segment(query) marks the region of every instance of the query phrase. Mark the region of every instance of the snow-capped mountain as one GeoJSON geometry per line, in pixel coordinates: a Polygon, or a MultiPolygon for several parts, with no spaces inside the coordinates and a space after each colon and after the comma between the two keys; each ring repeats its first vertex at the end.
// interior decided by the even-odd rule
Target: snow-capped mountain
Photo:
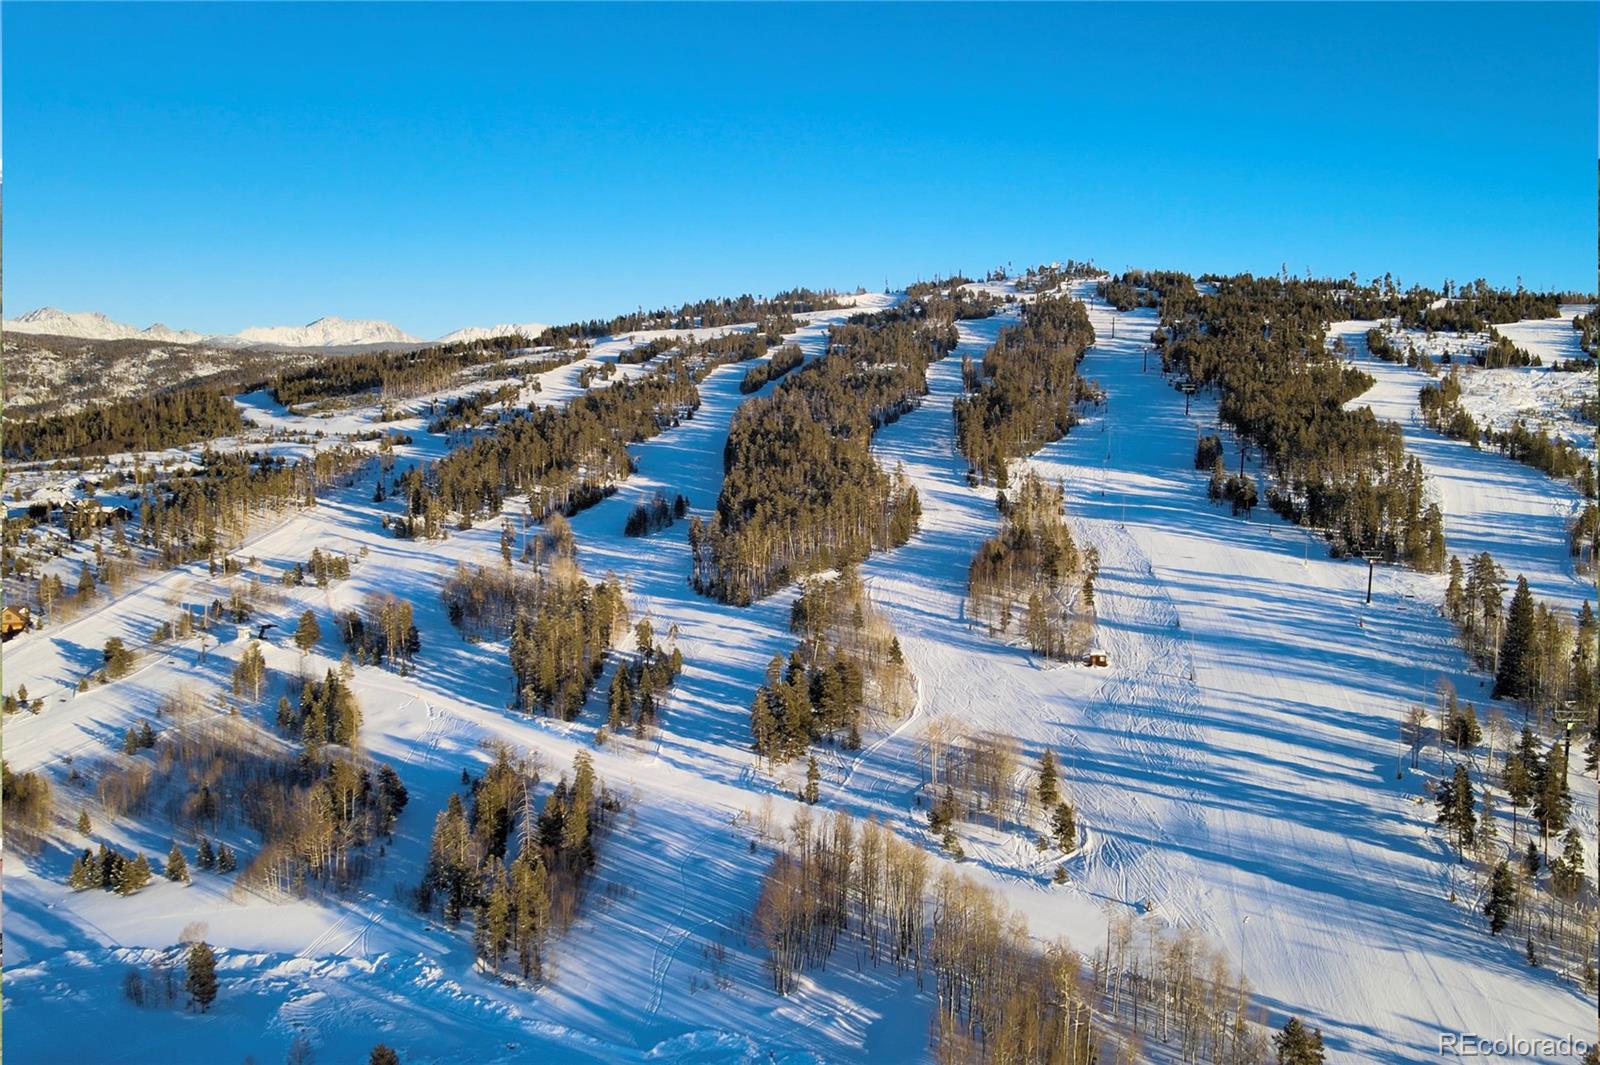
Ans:
{"type": "Polygon", "coordinates": [[[376,320],[348,320],[334,316],[322,317],[302,327],[252,327],[235,334],[233,338],[244,343],[296,347],[322,347],[390,343],[418,343],[419,339],[408,334],[390,323],[376,320]]]}
{"type": "MultiPolygon", "coordinates": [[[[51,307],[42,307],[27,313],[17,319],[7,320],[3,323],[5,331],[79,337],[89,339],[124,339],[140,337],[144,332],[134,326],[113,321],[100,312],[67,312],[51,307]]],[[[167,339],[163,337],[151,337],[151,339],[167,339]]]]}
{"type": "Polygon", "coordinates": [[[193,330],[174,330],[162,323],[155,323],[136,334],[138,338],[173,343],[189,344],[202,342],[205,338],[203,334],[193,330]]]}
{"type": "Polygon", "coordinates": [[[504,336],[519,335],[532,339],[536,338],[548,328],[548,324],[532,322],[504,323],[486,327],[478,326],[465,327],[449,333],[439,338],[439,343],[451,343],[481,340],[504,336]]]}

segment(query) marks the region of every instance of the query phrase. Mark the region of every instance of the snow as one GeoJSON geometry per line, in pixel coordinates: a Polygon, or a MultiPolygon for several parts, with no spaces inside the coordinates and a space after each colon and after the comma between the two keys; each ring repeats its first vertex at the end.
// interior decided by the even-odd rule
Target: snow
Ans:
{"type": "MultiPolygon", "coordinates": [[[[924,1059],[931,996],[885,971],[862,970],[844,952],[786,999],[774,997],[744,924],[777,833],[795,814],[799,764],[769,775],[748,750],[747,707],[770,656],[790,649],[790,589],[745,609],[713,602],[690,591],[686,520],[645,539],[621,535],[627,512],[657,490],[684,494],[701,517],[715,507],[729,422],[740,404],[744,363],[711,373],[696,417],[633,449],[639,469],[612,498],[572,518],[585,572],[624,579],[634,616],[676,631],[686,662],[655,741],[592,743],[596,712],[570,724],[512,714],[504,644],[463,642],[446,619],[438,590],[456,563],[498,564],[498,518],[435,543],[392,540],[378,525],[399,503],[375,503],[361,482],[256,535],[238,552],[266,582],[316,546],[357,556],[352,578],[329,589],[284,588],[259,619],[278,622],[264,653],[278,677],[303,668],[282,634],[310,607],[328,636],[303,666],[319,672],[338,658],[330,615],[377,591],[401,592],[416,605],[424,668],[410,678],[364,666],[355,673],[368,752],[398,769],[412,796],[393,846],[351,898],[278,902],[233,894],[211,873],[186,888],[160,882],[130,900],[63,887],[69,853],[60,846],[6,863],[6,1016],[9,1051],[20,1062],[72,1062],[103,1056],[107,1029],[131,1060],[280,1059],[300,1032],[324,1061],[357,1061],[381,1038],[411,1062],[880,1062],[924,1059]],[[549,784],[582,748],[628,809],[605,843],[584,916],[554,948],[555,981],[538,991],[502,985],[474,969],[469,937],[413,913],[400,894],[419,877],[434,813],[496,738],[539,754],[549,784]],[[120,981],[199,923],[220,953],[222,993],[210,1014],[127,1003],[120,981]]],[[[965,870],[999,892],[1041,938],[1064,936],[1086,953],[1104,938],[1110,915],[1154,910],[1145,920],[1200,929],[1245,969],[1273,1027],[1293,1011],[1323,1028],[1333,1062],[1432,1061],[1440,1031],[1556,1035],[1591,1031],[1595,1004],[1484,932],[1465,880],[1421,800],[1440,760],[1397,778],[1399,717],[1443,676],[1481,706],[1484,694],[1439,613],[1440,579],[1383,568],[1368,607],[1364,564],[1327,558],[1321,541],[1261,510],[1248,522],[1210,504],[1191,461],[1196,434],[1216,417],[1202,395],[1185,419],[1183,398],[1143,362],[1152,311],[1119,315],[1093,301],[1098,342],[1081,366],[1109,398],[1066,438],[1041,450],[1030,464],[1065,483],[1075,536],[1101,553],[1096,642],[1110,655],[1107,670],[1043,662],[963,617],[965,573],[974,548],[998,528],[992,488],[969,488],[949,418],[964,352],[977,357],[1013,315],[960,323],[961,349],[931,368],[928,399],[874,439],[882,462],[903,465],[922,495],[922,530],[907,544],[862,565],[872,598],[893,623],[918,683],[915,711],[868,732],[860,752],[821,750],[823,806],[882,818],[896,833],[936,851],[917,803],[922,739],[941,720],[1014,738],[1028,763],[1052,746],[1084,828],[1066,886],[1050,882],[1059,856],[1036,850],[1031,833],[964,826],[965,870]]],[[[147,648],[132,677],[73,693],[111,635],[140,648],[177,601],[208,601],[225,586],[193,566],[155,577],[101,608],[6,644],[6,683],[46,697],[46,711],[6,721],[6,755],[15,770],[48,768],[66,795],[65,764],[106,756],[128,726],[181,684],[223,686],[246,641],[147,648]]],[[[1548,599],[1574,606],[1586,588],[1568,568],[1560,523],[1572,500],[1538,471],[1430,434],[1411,422],[1420,373],[1371,362],[1378,385],[1358,401],[1400,421],[1444,508],[1453,553],[1486,547],[1548,599]]],[[[418,439],[401,463],[437,456],[446,443],[405,420],[373,426],[376,402],[306,417],[258,395],[239,397],[248,417],[276,431],[402,429],[418,439]]],[[[579,369],[660,334],[600,340],[587,360],[547,373],[539,403],[575,396],[579,369]]],[[[161,825],[95,823],[95,836],[159,857],[171,841],[161,825]]],[[[795,341],[814,359],[842,311],[808,313],[795,341]]],[[[1573,785],[1594,876],[1595,782],[1574,774],[1573,785]]],[[[277,687],[249,715],[267,716],[277,687]]],[[[620,366],[613,381],[649,371],[620,366]]]]}
{"type": "MultiPolygon", "coordinates": [[[[1498,453],[1491,446],[1477,451],[1464,441],[1449,439],[1424,425],[1418,407],[1419,390],[1434,380],[1418,370],[1374,358],[1367,354],[1365,334],[1374,322],[1343,322],[1332,325],[1329,338],[1342,337],[1362,368],[1376,379],[1374,387],[1347,406],[1369,406],[1378,417],[1401,425],[1407,451],[1421,460],[1431,489],[1444,514],[1448,551],[1464,558],[1488,550],[1513,578],[1524,574],[1537,598],[1574,610],[1585,600],[1595,600],[1594,583],[1576,572],[1568,546],[1568,529],[1583,502],[1573,487],[1498,453]]],[[[1508,375],[1528,372],[1475,370],[1467,372],[1468,381],[1490,374],[1508,375]]],[[[1588,381],[1593,386],[1591,374],[1554,375],[1588,381]]]]}
{"type": "Polygon", "coordinates": [[[550,326],[546,324],[531,322],[507,323],[489,326],[470,326],[455,330],[439,338],[438,342],[442,344],[468,341],[485,340],[498,337],[517,335],[529,338],[537,338],[550,326]]]}
{"type": "Polygon", "coordinates": [[[160,323],[156,323],[143,330],[127,324],[115,322],[100,312],[64,312],[48,306],[25,313],[20,318],[4,321],[4,330],[10,332],[55,335],[105,340],[122,339],[139,339],[177,343],[196,343],[204,339],[201,334],[189,330],[175,331],[160,323]]]}
{"type": "Polygon", "coordinates": [[[390,343],[415,343],[419,340],[387,322],[372,320],[351,320],[330,316],[317,319],[304,326],[252,327],[239,331],[234,338],[244,343],[290,347],[322,347],[390,343]]]}

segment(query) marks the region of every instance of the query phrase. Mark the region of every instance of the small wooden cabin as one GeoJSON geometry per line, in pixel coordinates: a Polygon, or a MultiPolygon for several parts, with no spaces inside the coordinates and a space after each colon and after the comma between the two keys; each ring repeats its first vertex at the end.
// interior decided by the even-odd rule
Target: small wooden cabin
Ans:
{"type": "Polygon", "coordinates": [[[1109,661],[1107,652],[1099,648],[1093,648],[1086,653],[1085,658],[1085,665],[1089,667],[1108,667],[1109,661]]]}
{"type": "Polygon", "coordinates": [[[15,608],[8,606],[3,609],[3,617],[0,617],[0,639],[8,641],[28,628],[30,621],[30,614],[27,607],[15,608]]]}

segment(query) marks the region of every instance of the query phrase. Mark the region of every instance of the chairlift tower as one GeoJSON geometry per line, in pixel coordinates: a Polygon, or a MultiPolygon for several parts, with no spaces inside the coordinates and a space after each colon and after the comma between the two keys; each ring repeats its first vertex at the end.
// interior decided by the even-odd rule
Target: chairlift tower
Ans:
{"type": "Polygon", "coordinates": [[[1190,414],[1190,404],[1191,398],[1197,390],[1196,384],[1192,381],[1185,380],[1178,385],[1179,390],[1185,395],[1185,415],[1187,418],[1190,414]]]}
{"type": "Polygon", "coordinates": [[[1565,700],[1555,713],[1555,721],[1564,726],[1564,761],[1570,768],[1570,748],[1571,736],[1574,726],[1582,721],[1583,717],[1578,708],[1576,700],[1565,700]]]}

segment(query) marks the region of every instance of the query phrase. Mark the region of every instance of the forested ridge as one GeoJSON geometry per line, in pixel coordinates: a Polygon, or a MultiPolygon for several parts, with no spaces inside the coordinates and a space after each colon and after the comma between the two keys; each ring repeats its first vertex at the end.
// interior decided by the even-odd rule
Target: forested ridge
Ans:
{"type": "Polygon", "coordinates": [[[954,408],[958,443],[974,476],[986,481],[1002,481],[1007,460],[1028,454],[1044,444],[1061,438],[1077,420],[1075,405],[1090,393],[1075,371],[1085,351],[1096,339],[1084,304],[1067,296],[1044,296],[1023,307],[1021,323],[1002,330],[976,370],[964,362],[963,369],[969,395],[957,399],[954,408]]]}
{"type": "MultiPolygon", "coordinates": [[[[513,353],[534,346],[530,338],[510,336],[432,346],[408,352],[382,352],[329,357],[306,367],[282,372],[264,385],[278,403],[289,406],[375,390],[379,390],[385,399],[395,399],[447,387],[460,371],[501,360],[513,353]]],[[[533,367],[518,368],[528,373],[544,372],[574,360],[572,353],[554,353],[533,367]]]]}
{"type": "Polygon", "coordinates": [[[238,433],[244,426],[237,407],[229,397],[212,388],[188,388],[114,401],[73,413],[6,423],[4,435],[4,457],[19,461],[96,457],[125,452],[156,451],[238,433]]]}
{"type": "Polygon", "coordinates": [[[904,543],[915,530],[921,509],[915,490],[901,474],[888,475],[869,453],[874,430],[913,409],[926,390],[926,366],[955,347],[954,317],[948,304],[917,302],[881,315],[858,315],[830,331],[829,354],[791,373],[771,395],[744,403],[732,422],[724,455],[725,476],[715,515],[708,523],[693,518],[689,535],[695,563],[691,580],[696,589],[729,602],[749,603],[806,574],[865,558],[870,551],[904,543]]]}

